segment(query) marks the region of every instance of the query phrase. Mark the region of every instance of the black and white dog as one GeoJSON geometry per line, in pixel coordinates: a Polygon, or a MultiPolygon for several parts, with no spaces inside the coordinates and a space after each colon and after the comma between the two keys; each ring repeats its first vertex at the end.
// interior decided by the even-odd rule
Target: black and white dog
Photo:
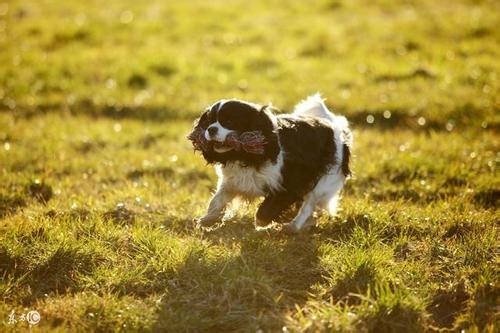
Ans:
{"type": "Polygon", "coordinates": [[[216,193],[210,201],[206,215],[197,220],[199,225],[205,227],[211,226],[222,218],[228,204],[236,197],[252,198],[265,197],[256,212],[255,223],[257,228],[265,227],[278,220],[293,207],[299,208],[293,220],[284,226],[288,231],[297,232],[316,223],[313,214],[315,210],[326,210],[333,215],[336,211],[339,193],[350,174],[349,162],[352,137],[346,118],[342,116],[336,116],[329,111],[320,95],[316,94],[299,103],[292,114],[274,115],[268,107],[238,100],[221,100],[209,107],[195,123],[195,127],[211,145],[209,149],[201,150],[207,162],[215,165],[219,179],[216,193]],[[240,133],[258,130],[265,138],[263,154],[250,153],[225,144],[227,137],[232,133],[240,133]]]}

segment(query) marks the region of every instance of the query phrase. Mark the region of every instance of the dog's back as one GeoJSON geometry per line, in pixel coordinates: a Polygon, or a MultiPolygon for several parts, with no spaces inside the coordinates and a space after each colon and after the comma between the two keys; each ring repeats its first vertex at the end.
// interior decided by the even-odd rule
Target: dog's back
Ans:
{"type": "Polygon", "coordinates": [[[329,111],[323,99],[319,93],[317,93],[308,97],[295,106],[293,113],[293,115],[298,117],[305,116],[320,118],[329,122],[334,131],[335,139],[337,147],[336,151],[341,153],[337,154],[337,163],[342,166],[342,170],[345,176],[351,175],[350,166],[350,162],[352,142],[352,134],[349,128],[347,119],[343,116],[336,115],[329,111]]]}

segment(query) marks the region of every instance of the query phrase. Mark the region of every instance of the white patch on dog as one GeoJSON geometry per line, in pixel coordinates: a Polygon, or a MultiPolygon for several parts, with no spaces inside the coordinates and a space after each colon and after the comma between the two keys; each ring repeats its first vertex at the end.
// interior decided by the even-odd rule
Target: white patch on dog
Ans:
{"type": "Polygon", "coordinates": [[[229,134],[235,131],[228,129],[224,127],[217,121],[209,126],[205,131],[205,137],[207,140],[211,140],[220,142],[224,142],[226,139],[228,134],[229,134]],[[217,128],[217,134],[213,137],[209,135],[209,128],[213,128],[211,127],[217,128]]]}
{"type": "Polygon", "coordinates": [[[273,191],[279,190],[281,186],[282,175],[281,170],[283,166],[283,150],[278,155],[276,163],[268,162],[258,169],[254,168],[255,167],[244,166],[239,162],[235,162],[227,163],[224,167],[220,166],[216,166],[216,171],[219,178],[218,188],[222,187],[229,191],[233,191],[245,197],[252,198],[264,195],[266,189],[273,191]]]}
{"type": "MultiPolygon", "coordinates": [[[[220,142],[224,142],[229,134],[235,131],[228,129],[224,127],[217,121],[209,126],[206,130],[204,134],[206,140],[210,140],[220,142]],[[217,129],[217,133],[214,137],[210,136],[208,129],[213,127],[217,129]]],[[[215,147],[214,150],[219,153],[227,152],[228,151],[232,149],[233,148],[227,147],[218,147],[220,148],[215,147]]],[[[219,103],[217,110],[214,112],[218,113],[226,101],[227,100],[221,100],[217,103],[219,103]]]]}

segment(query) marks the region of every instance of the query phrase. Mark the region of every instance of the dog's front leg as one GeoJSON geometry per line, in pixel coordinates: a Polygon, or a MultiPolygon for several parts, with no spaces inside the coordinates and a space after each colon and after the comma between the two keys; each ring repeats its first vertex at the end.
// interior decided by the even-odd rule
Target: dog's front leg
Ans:
{"type": "Polygon", "coordinates": [[[222,187],[217,190],[217,191],[212,198],[209,204],[206,214],[202,217],[196,220],[199,226],[206,227],[210,227],[218,221],[224,216],[224,212],[227,205],[233,200],[235,196],[234,192],[228,190],[222,187]]]}

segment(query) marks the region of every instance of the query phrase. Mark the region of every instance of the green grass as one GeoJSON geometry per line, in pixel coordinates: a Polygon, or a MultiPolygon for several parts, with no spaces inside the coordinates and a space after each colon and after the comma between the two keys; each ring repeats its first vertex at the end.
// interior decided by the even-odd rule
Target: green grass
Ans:
{"type": "Polygon", "coordinates": [[[496,1],[337,1],[155,1],[14,1],[0,2],[0,227],[0,332],[28,330],[27,323],[8,324],[8,315],[13,309],[19,314],[38,309],[43,319],[31,331],[214,331],[312,332],[321,331],[497,331],[499,326],[498,235],[500,180],[498,175],[500,115],[500,4],[496,1]],[[320,90],[333,110],[349,118],[355,137],[354,177],[345,189],[338,217],[322,217],[313,231],[297,236],[255,232],[252,225],[255,204],[240,210],[221,227],[209,233],[195,229],[192,220],[201,215],[216,184],[216,176],[185,139],[193,120],[207,104],[221,98],[235,97],[274,105],[287,113],[299,99],[320,90]]]}

